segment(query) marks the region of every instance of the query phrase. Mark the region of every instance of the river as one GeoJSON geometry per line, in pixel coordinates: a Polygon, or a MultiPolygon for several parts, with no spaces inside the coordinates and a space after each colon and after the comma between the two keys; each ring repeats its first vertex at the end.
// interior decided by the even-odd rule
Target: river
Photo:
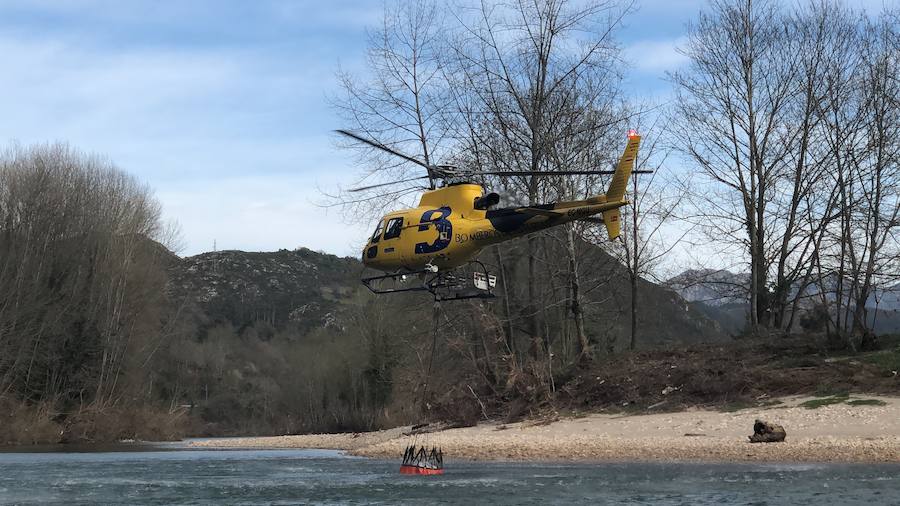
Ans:
{"type": "Polygon", "coordinates": [[[44,452],[0,452],[0,504],[53,504],[70,506],[84,504],[245,504],[403,504],[430,505],[441,504],[488,505],[525,504],[638,504],[683,505],[725,504],[900,505],[900,464],[863,465],[857,464],[714,464],[683,463],[544,463],[474,462],[447,460],[445,476],[403,476],[398,473],[398,462],[349,457],[331,450],[193,450],[171,445],[148,448],[126,448],[139,451],[44,452]]]}

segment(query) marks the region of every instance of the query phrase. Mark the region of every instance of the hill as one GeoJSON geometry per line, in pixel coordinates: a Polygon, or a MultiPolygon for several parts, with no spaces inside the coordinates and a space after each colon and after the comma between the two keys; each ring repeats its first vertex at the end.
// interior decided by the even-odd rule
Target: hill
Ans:
{"type": "MultiPolygon", "coordinates": [[[[171,295],[194,312],[204,330],[228,323],[239,332],[257,325],[273,331],[288,328],[304,333],[317,328],[343,329],[347,324],[347,307],[356,297],[369,295],[359,282],[364,266],[356,259],[315,252],[305,248],[269,252],[217,251],[172,260],[169,266],[171,295]]],[[[725,334],[717,323],[703,316],[694,305],[689,304],[674,291],[645,280],[639,280],[639,294],[644,308],[639,319],[643,345],[658,345],[675,342],[707,342],[725,340],[725,334]]],[[[630,319],[626,317],[630,308],[627,270],[600,248],[589,246],[584,262],[606,283],[599,289],[589,291],[586,297],[595,307],[588,319],[595,332],[613,332],[617,342],[625,342],[630,332],[630,319]]],[[[518,277],[515,283],[528,284],[527,278],[518,277]]],[[[397,296],[385,295],[391,302],[400,300],[397,296]]],[[[422,318],[430,320],[430,306],[422,318]]],[[[428,295],[419,295],[419,299],[426,300],[428,295]]]]}
{"type": "MultiPolygon", "coordinates": [[[[220,251],[169,260],[169,297],[180,322],[155,383],[165,396],[190,409],[193,435],[219,435],[361,430],[406,423],[416,415],[421,384],[432,340],[432,299],[425,293],[374,296],[358,282],[364,266],[355,258],[343,258],[304,249],[269,252],[220,251]]],[[[433,392],[443,391],[447,413],[459,399],[453,388],[466,383],[483,397],[496,396],[493,405],[503,406],[531,388],[523,379],[544,369],[522,369],[528,360],[542,360],[527,350],[531,339],[516,327],[519,358],[510,362],[493,340],[506,301],[501,296],[486,302],[457,302],[442,304],[447,324],[441,325],[433,392]],[[488,339],[480,349],[467,350],[473,339],[488,339]]],[[[630,294],[625,268],[596,246],[582,244],[585,279],[593,282],[585,294],[587,332],[600,344],[615,343],[617,348],[627,347],[630,330],[630,294]]],[[[642,280],[639,286],[642,308],[639,324],[641,348],[662,347],[678,343],[722,342],[726,337],[719,327],[672,291],[642,280]]],[[[566,306],[550,302],[543,322],[557,329],[550,359],[563,374],[568,362],[565,326],[566,306]]],[[[515,266],[524,260],[510,255],[504,265],[511,291],[524,292],[530,280],[515,266]]]]}
{"type": "Polygon", "coordinates": [[[358,290],[358,272],[361,266],[358,260],[320,253],[301,248],[293,251],[258,252],[228,251],[210,252],[175,260],[169,266],[170,281],[169,289],[172,296],[199,313],[204,329],[225,323],[235,326],[239,332],[255,324],[264,324],[273,330],[291,326],[302,332],[317,328],[328,328],[336,325],[342,304],[358,290]]]}

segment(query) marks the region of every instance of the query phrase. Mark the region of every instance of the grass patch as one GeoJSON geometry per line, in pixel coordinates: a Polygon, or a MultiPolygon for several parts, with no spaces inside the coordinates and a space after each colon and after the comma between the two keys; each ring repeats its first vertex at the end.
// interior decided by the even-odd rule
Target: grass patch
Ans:
{"type": "Polygon", "coordinates": [[[816,409],[824,406],[843,403],[847,401],[848,397],[847,395],[834,395],[834,396],[808,400],[798,405],[807,409],[816,409]]]}
{"type": "Polygon", "coordinates": [[[635,402],[631,402],[626,405],[622,406],[618,406],[614,407],[614,411],[623,415],[639,415],[647,413],[647,406],[635,402]]]}
{"type": "Polygon", "coordinates": [[[871,353],[864,357],[863,360],[874,365],[884,372],[890,373],[894,371],[900,371],[900,346],[894,349],[871,353]]]}
{"type": "Polygon", "coordinates": [[[883,349],[900,348],[900,333],[896,334],[890,334],[882,335],[878,336],[878,340],[880,345],[883,349]]]}
{"type": "Polygon", "coordinates": [[[878,399],[853,399],[855,400],[850,400],[845,403],[852,406],[883,406],[887,404],[886,402],[878,399]]]}
{"type": "Polygon", "coordinates": [[[843,386],[839,385],[835,385],[831,381],[818,385],[815,390],[814,396],[822,398],[828,397],[847,398],[849,397],[849,390],[843,386]]]}

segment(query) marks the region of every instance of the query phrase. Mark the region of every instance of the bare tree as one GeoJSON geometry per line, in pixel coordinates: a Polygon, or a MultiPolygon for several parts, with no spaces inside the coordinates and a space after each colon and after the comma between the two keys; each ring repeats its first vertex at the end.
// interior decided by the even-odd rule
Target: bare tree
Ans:
{"type": "MultiPolygon", "coordinates": [[[[457,139],[461,142],[460,151],[469,153],[468,162],[495,170],[514,170],[551,171],[558,168],[595,167],[601,158],[599,146],[609,147],[607,140],[614,125],[621,129],[622,119],[614,114],[618,98],[617,48],[613,36],[630,6],[604,1],[581,3],[558,0],[535,2],[522,0],[511,4],[491,4],[486,2],[457,16],[464,30],[453,44],[453,62],[448,67],[459,115],[457,139]]],[[[597,189],[598,180],[554,181],[532,176],[514,176],[500,182],[505,192],[519,195],[531,206],[547,199],[589,194],[597,189]]],[[[538,288],[541,236],[533,235],[526,239],[527,277],[530,281],[522,310],[528,324],[527,332],[533,341],[531,349],[535,354],[547,345],[541,344],[543,303],[538,288]]],[[[590,343],[585,332],[572,228],[566,236],[572,312],[583,357],[590,357],[590,343]]]]}
{"type": "MultiPolygon", "coordinates": [[[[442,115],[448,104],[446,85],[442,69],[443,33],[442,12],[432,0],[416,0],[411,2],[396,2],[385,6],[382,26],[369,34],[366,76],[359,76],[340,70],[338,74],[343,91],[341,95],[332,99],[332,103],[348,127],[375,141],[419,158],[427,164],[434,163],[440,154],[445,137],[442,115]]],[[[422,187],[416,178],[421,175],[422,168],[365,145],[351,145],[360,149],[360,164],[366,167],[358,183],[362,185],[395,181],[398,185],[350,195],[334,195],[332,204],[343,205],[349,217],[361,210],[367,214],[403,197],[417,193],[422,187]]],[[[428,187],[434,188],[436,181],[433,174],[428,173],[428,187]]]]}
{"type": "Polygon", "coordinates": [[[120,382],[133,345],[153,336],[163,305],[165,274],[161,264],[169,252],[152,240],[163,236],[159,206],[145,187],[103,159],[80,154],[63,144],[12,149],[0,157],[0,396],[11,395],[23,401],[57,403],[60,410],[89,404],[99,409],[118,403],[123,393],[120,382]]]}
{"type": "MultiPolygon", "coordinates": [[[[630,306],[630,330],[629,349],[634,350],[638,342],[639,316],[642,310],[638,291],[642,280],[660,281],[657,275],[657,268],[692,230],[693,226],[673,227],[684,197],[674,173],[666,166],[670,148],[664,145],[666,141],[666,125],[657,123],[664,120],[664,116],[655,112],[637,115],[633,123],[642,136],[642,147],[635,165],[641,169],[652,170],[653,174],[632,178],[631,205],[623,209],[622,224],[623,230],[617,241],[607,248],[627,268],[629,278],[630,306]]],[[[604,227],[592,227],[591,234],[599,244],[607,244],[604,227]]]]}
{"type": "Polygon", "coordinates": [[[838,218],[829,231],[829,242],[823,248],[821,276],[826,280],[833,280],[833,286],[823,286],[822,292],[834,294],[835,309],[830,312],[833,329],[853,348],[872,346],[873,335],[866,309],[878,286],[888,283],[898,255],[897,237],[898,218],[900,211],[900,145],[897,140],[900,117],[898,102],[900,88],[895,78],[900,66],[891,42],[896,36],[896,27],[886,14],[876,21],[858,21],[857,55],[839,76],[843,79],[836,81],[823,112],[828,124],[830,154],[835,163],[835,209],[838,218]]]}
{"type": "Polygon", "coordinates": [[[749,301],[750,305],[749,328],[756,333],[761,324],[768,325],[769,295],[768,284],[772,244],[781,242],[773,215],[777,211],[771,203],[779,199],[780,185],[796,134],[784,121],[796,89],[793,78],[796,67],[796,56],[790,51],[788,20],[774,2],[743,0],[715,0],[690,30],[686,54],[691,61],[689,70],[672,74],[678,97],[674,129],[683,153],[701,171],[707,182],[703,191],[690,199],[698,204],[697,214],[711,237],[741,245],[750,267],[749,301]]]}
{"type": "Polygon", "coordinates": [[[881,266],[889,263],[892,240],[885,227],[893,218],[884,206],[893,196],[893,133],[895,109],[895,54],[889,50],[896,31],[887,12],[876,24],[836,2],[809,2],[787,13],[772,2],[713,1],[710,14],[702,15],[685,52],[693,61],[690,69],[672,76],[679,93],[676,127],[685,155],[707,178],[703,193],[694,196],[704,206],[696,213],[710,236],[741,246],[750,265],[750,329],[762,326],[789,331],[811,295],[817,292],[838,333],[866,334],[866,305],[881,266]]]}
{"type": "Polygon", "coordinates": [[[831,169],[820,110],[827,97],[832,69],[848,59],[855,38],[853,17],[838,4],[823,2],[796,9],[787,21],[791,36],[788,43],[789,51],[797,55],[792,96],[784,116],[794,135],[783,177],[780,181],[781,191],[776,194],[771,217],[774,232],[781,238],[772,247],[770,264],[774,267],[768,326],[790,330],[802,298],[810,283],[813,261],[825,229],[832,219],[828,210],[833,202],[834,193],[827,173],[831,169]]]}

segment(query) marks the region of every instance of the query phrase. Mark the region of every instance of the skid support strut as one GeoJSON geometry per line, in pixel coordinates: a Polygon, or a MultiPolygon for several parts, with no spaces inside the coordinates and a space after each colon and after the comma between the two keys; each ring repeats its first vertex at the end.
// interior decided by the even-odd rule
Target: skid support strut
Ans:
{"type": "Polygon", "coordinates": [[[421,270],[394,273],[364,278],[360,281],[373,293],[381,294],[422,291],[426,291],[432,294],[436,302],[456,300],[495,298],[492,290],[496,282],[496,276],[490,275],[483,263],[477,261],[468,263],[472,267],[471,278],[460,274],[456,271],[438,271],[436,267],[429,266],[421,270]]]}

